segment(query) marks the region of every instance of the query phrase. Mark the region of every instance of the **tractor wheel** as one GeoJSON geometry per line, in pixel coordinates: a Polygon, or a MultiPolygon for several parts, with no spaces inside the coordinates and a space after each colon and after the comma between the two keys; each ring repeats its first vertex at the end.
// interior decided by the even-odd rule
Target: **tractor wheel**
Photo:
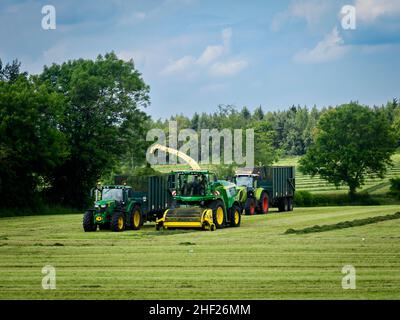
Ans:
{"type": "Polygon", "coordinates": [[[121,211],[116,211],[113,215],[111,221],[111,230],[115,232],[119,232],[124,230],[125,228],[125,216],[123,212],[121,211]]]}
{"type": "Polygon", "coordinates": [[[217,229],[219,229],[223,228],[225,223],[224,208],[223,202],[220,200],[216,200],[211,203],[210,208],[212,209],[213,213],[213,217],[214,223],[217,229]]]}
{"type": "Polygon", "coordinates": [[[245,214],[248,215],[254,215],[256,211],[256,202],[254,198],[248,198],[245,204],[245,214]]]}
{"type": "Polygon", "coordinates": [[[107,223],[103,224],[99,224],[99,230],[109,230],[110,228],[110,223],[107,223]]]}
{"type": "Polygon", "coordinates": [[[130,228],[133,230],[139,230],[143,224],[143,219],[141,211],[141,209],[139,206],[135,206],[132,211],[130,217],[130,228]]]}
{"type": "Polygon", "coordinates": [[[269,210],[269,201],[268,194],[266,192],[262,192],[259,203],[259,212],[262,214],[267,214],[269,210]]]}
{"type": "Polygon", "coordinates": [[[293,200],[294,199],[290,198],[288,200],[288,211],[293,211],[293,200]]]}
{"type": "Polygon", "coordinates": [[[84,214],[83,219],[83,227],[85,232],[93,232],[97,230],[97,226],[94,222],[94,218],[93,213],[92,211],[88,211],[84,214]]]}
{"type": "Polygon", "coordinates": [[[239,227],[241,222],[241,210],[239,206],[235,205],[231,208],[230,213],[230,226],[233,227],[239,227]]]}

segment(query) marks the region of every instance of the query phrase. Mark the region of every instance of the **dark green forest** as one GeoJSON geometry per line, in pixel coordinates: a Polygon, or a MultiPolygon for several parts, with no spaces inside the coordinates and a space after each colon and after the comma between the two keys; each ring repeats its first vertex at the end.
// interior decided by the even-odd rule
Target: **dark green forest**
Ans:
{"type": "Polygon", "coordinates": [[[380,106],[364,106],[354,101],[342,106],[307,106],[293,105],[276,112],[274,106],[246,106],[218,105],[213,113],[195,113],[191,116],[176,115],[168,119],[154,119],[145,109],[150,103],[150,89],[133,63],[119,60],[113,52],[92,60],[79,59],[45,67],[40,74],[30,75],[22,70],[18,60],[4,64],[0,59],[0,208],[39,208],[44,204],[57,205],[76,208],[84,208],[90,204],[90,191],[98,180],[115,172],[129,174],[146,171],[145,151],[151,143],[145,141],[147,131],[152,128],[168,129],[168,120],[177,120],[179,129],[190,128],[199,132],[203,129],[240,129],[253,128],[255,132],[255,162],[270,165],[280,157],[295,155],[304,156],[299,168],[306,173],[320,176],[334,184],[347,183],[352,194],[362,184],[366,174],[384,175],[391,156],[399,145],[400,127],[400,107],[396,98],[388,97],[389,102],[380,106]]]}

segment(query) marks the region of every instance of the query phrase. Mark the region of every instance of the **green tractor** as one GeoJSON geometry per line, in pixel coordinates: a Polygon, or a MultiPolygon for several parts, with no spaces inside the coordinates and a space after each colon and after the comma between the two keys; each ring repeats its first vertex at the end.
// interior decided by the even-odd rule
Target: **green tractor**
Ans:
{"type": "Polygon", "coordinates": [[[226,226],[239,227],[241,222],[241,215],[242,209],[239,201],[236,187],[233,183],[226,181],[218,180],[215,174],[207,170],[191,170],[189,171],[181,171],[171,172],[169,188],[173,198],[172,205],[156,223],[157,231],[162,228],[167,229],[184,228],[210,230],[220,229],[226,226]]]}
{"type": "Polygon", "coordinates": [[[140,196],[136,197],[131,187],[120,185],[114,185],[110,186],[105,186],[98,190],[101,194],[100,200],[96,195],[95,207],[85,212],[83,219],[83,227],[85,232],[96,231],[98,226],[100,230],[110,230],[115,232],[119,232],[126,229],[139,230],[143,223],[143,216],[141,210],[141,205],[146,199],[140,196]]]}
{"type": "Polygon", "coordinates": [[[279,211],[293,211],[293,202],[295,190],[295,167],[274,166],[272,167],[238,168],[235,174],[234,182],[237,186],[240,202],[244,208],[245,214],[252,215],[259,213],[264,214],[268,213],[270,207],[278,207],[279,211]]]}

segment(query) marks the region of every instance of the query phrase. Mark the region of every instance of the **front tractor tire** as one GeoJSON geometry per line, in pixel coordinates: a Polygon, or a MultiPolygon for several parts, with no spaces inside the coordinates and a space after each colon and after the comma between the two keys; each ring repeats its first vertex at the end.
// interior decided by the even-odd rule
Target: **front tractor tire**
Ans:
{"type": "Polygon", "coordinates": [[[133,230],[140,230],[142,225],[143,225],[143,219],[141,209],[139,206],[135,206],[132,211],[130,217],[130,229],[133,230]]]}
{"type": "Polygon", "coordinates": [[[266,192],[262,192],[259,202],[259,213],[263,214],[267,214],[269,211],[269,201],[268,194],[266,192]]]}
{"type": "Polygon", "coordinates": [[[121,211],[117,211],[112,215],[111,224],[111,230],[114,232],[119,232],[124,231],[126,223],[125,222],[125,214],[121,211]]]}
{"type": "Polygon", "coordinates": [[[83,227],[85,232],[93,232],[97,230],[97,226],[94,222],[94,216],[92,211],[86,211],[83,217],[83,227]]]}
{"type": "Polygon", "coordinates": [[[230,213],[230,226],[233,227],[239,227],[241,222],[241,210],[239,206],[237,205],[235,205],[231,208],[230,213]]]}
{"type": "Polygon", "coordinates": [[[251,197],[247,199],[245,205],[245,214],[248,215],[254,215],[256,212],[256,202],[254,198],[252,197],[251,197]]]}
{"type": "Polygon", "coordinates": [[[210,208],[212,209],[213,213],[213,221],[217,229],[221,229],[224,227],[225,221],[224,206],[222,201],[218,200],[211,202],[210,208]]]}

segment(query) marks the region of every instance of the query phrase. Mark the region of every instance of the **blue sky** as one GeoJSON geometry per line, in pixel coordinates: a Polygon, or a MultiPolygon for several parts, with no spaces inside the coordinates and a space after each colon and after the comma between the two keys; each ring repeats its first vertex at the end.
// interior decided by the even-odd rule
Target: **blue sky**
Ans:
{"type": "Polygon", "coordinates": [[[170,0],[149,1],[101,0],[67,1],[1,0],[0,5],[0,57],[4,62],[17,58],[22,62],[23,68],[31,73],[39,73],[45,65],[82,57],[92,58],[113,50],[122,59],[134,59],[135,64],[151,88],[151,105],[147,110],[154,118],[165,117],[178,113],[191,115],[195,112],[213,112],[219,104],[233,104],[239,107],[247,106],[252,110],[261,104],[266,111],[284,109],[294,104],[323,107],[357,100],[361,103],[378,106],[400,95],[399,71],[400,67],[400,0],[331,0],[244,1],[170,0]],[[42,5],[53,4],[57,14],[57,30],[41,29],[42,5]],[[340,12],[343,5],[353,5],[356,9],[356,30],[342,29],[340,12]]]}

